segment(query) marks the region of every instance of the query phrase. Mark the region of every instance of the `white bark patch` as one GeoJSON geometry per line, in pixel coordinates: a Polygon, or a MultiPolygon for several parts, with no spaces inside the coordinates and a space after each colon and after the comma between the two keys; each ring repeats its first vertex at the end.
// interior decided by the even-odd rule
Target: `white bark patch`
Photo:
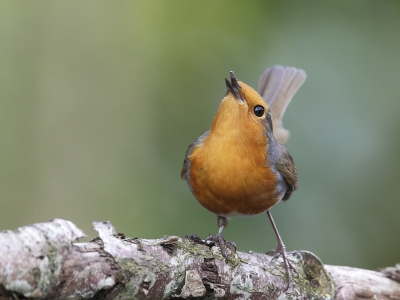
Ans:
{"type": "Polygon", "coordinates": [[[202,282],[201,278],[197,270],[188,270],[186,271],[185,284],[183,288],[182,287],[182,292],[180,296],[181,297],[185,299],[189,297],[201,297],[205,295],[206,291],[206,289],[202,282]]]}
{"type": "Polygon", "coordinates": [[[22,294],[26,297],[45,297],[56,281],[62,264],[61,253],[71,245],[74,240],[85,236],[85,234],[70,221],[55,219],[46,223],[38,223],[31,225],[25,226],[13,231],[9,230],[0,232],[0,281],[6,289],[15,291],[22,294]]]}

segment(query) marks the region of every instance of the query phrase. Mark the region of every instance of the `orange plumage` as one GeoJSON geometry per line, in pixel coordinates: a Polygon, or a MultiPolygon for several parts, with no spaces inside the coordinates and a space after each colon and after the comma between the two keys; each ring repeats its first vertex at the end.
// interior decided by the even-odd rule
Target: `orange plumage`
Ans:
{"type": "Polygon", "coordinates": [[[263,125],[264,119],[257,117],[247,109],[256,105],[262,105],[266,106],[264,101],[258,93],[244,83],[238,82],[246,102],[238,103],[232,94],[228,94],[223,100],[212,124],[210,133],[201,144],[194,148],[189,158],[191,161],[189,182],[196,198],[203,206],[215,214],[223,216],[246,215],[255,215],[266,211],[280,199],[274,193],[277,183],[277,175],[272,172],[271,168],[265,168],[268,164],[268,138],[265,134],[265,129],[263,125]]]}

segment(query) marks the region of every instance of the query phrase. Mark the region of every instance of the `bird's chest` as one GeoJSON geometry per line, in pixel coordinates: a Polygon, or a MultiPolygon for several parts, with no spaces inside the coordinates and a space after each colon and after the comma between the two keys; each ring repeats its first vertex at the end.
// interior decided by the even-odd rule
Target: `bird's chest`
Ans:
{"type": "Polygon", "coordinates": [[[263,212],[267,210],[280,199],[280,195],[276,195],[278,180],[278,174],[271,166],[268,161],[267,151],[265,147],[255,147],[245,146],[239,144],[221,145],[211,145],[208,147],[200,147],[192,152],[189,178],[191,187],[196,198],[201,204],[209,210],[217,214],[229,216],[230,215],[253,215],[263,212]]]}

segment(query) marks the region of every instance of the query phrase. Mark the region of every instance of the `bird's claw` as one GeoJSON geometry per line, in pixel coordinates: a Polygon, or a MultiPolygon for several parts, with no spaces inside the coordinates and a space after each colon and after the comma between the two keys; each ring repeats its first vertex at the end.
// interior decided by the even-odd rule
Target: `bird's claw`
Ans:
{"type": "Polygon", "coordinates": [[[220,249],[221,253],[224,258],[228,258],[228,254],[227,252],[228,248],[231,252],[236,252],[236,245],[235,243],[231,241],[227,241],[223,238],[222,234],[212,235],[210,234],[205,241],[206,245],[211,246],[217,245],[220,249]]]}
{"type": "Polygon", "coordinates": [[[271,261],[279,257],[279,256],[283,256],[282,257],[287,275],[287,285],[286,290],[288,290],[290,286],[291,282],[290,269],[294,271],[297,275],[298,273],[298,272],[287,257],[287,255],[286,248],[284,244],[278,244],[278,245],[277,249],[268,251],[267,254],[268,255],[273,256],[272,260],[271,261]]]}
{"type": "Polygon", "coordinates": [[[274,249],[267,252],[268,255],[273,256],[272,261],[280,256],[282,256],[285,265],[287,264],[289,268],[289,269],[293,270],[297,275],[298,273],[297,269],[293,266],[291,262],[287,257],[286,247],[283,245],[278,245],[277,249],[274,249]]]}

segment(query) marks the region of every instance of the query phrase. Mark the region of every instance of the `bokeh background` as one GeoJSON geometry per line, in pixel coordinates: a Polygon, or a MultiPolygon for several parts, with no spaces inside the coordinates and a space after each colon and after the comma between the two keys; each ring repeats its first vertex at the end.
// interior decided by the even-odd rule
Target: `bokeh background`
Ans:
{"type": "MultiPolygon", "coordinates": [[[[375,269],[400,262],[400,15],[400,2],[396,1],[171,1],[80,1],[0,2],[0,229],[13,229],[30,223],[46,221],[55,217],[71,220],[92,237],[91,222],[110,220],[118,231],[132,237],[157,238],[167,235],[197,234],[203,238],[217,231],[216,217],[200,206],[191,194],[185,182],[180,179],[180,172],[186,149],[193,139],[208,130],[225,91],[224,79],[232,69],[239,79],[255,87],[259,76],[266,67],[277,64],[294,66],[305,70],[309,77],[287,110],[284,121],[292,136],[287,145],[298,167],[299,188],[288,203],[280,203],[271,209],[288,250],[304,249],[316,253],[325,263],[375,269]]],[[[235,241],[240,251],[264,251],[277,247],[274,235],[266,215],[233,219],[224,233],[227,239],[235,241]]]]}

